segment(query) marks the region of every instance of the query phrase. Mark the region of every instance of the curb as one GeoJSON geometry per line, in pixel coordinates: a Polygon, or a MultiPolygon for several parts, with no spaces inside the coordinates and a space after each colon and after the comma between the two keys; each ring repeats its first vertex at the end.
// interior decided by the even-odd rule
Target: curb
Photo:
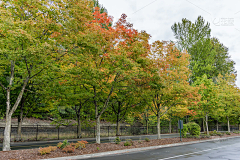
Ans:
{"type": "Polygon", "coordinates": [[[188,142],[178,143],[163,145],[157,146],[145,147],[141,148],[137,148],[121,150],[112,151],[99,153],[91,154],[81,155],[77,156],[61,157],[46,159],[40,159],[43,160],[62,160],[77,159],[81,159],[92,158],[104,156],[120,154],[125,153],[137,152],[142,151],[155,149],[164,148],[179,146],[186,145],[194,144],[198,143],[202,143],[212,141],[224,140],[234,138],[240,138],[240,136],[236,136],[234,137],[218,138],[207,140],[188,142]]]}

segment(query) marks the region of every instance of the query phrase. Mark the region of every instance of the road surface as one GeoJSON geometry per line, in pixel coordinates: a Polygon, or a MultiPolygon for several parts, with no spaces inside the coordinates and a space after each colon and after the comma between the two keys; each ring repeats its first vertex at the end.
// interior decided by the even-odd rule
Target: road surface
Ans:
{"type": "Polygon", "coordinates": [[[240,138],[231,138],[233,139],[222,140],[218,140],[207,142],[187,145],[171,147],[157,149],[138,152],[125,154],[121,154],[117,155],[101,157],[93,158],[89,158],[86,160],[240,160],[240,138]]]}

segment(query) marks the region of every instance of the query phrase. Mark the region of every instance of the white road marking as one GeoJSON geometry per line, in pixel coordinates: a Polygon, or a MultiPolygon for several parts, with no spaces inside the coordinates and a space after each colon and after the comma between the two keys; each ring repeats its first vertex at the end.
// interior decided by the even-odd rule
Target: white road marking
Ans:
{"type": "Polygon", "coordinates": [[[186,154],[175,156],[161,159],[157,159],[160,160],[166,160],[176,158],[185,156],[199,153],[204,152],[206,152],[212,150],[223,148],[227,147],[229,145],[221,147],[220,147],[209,149],[196,152],[194,152],[186,154]]]}

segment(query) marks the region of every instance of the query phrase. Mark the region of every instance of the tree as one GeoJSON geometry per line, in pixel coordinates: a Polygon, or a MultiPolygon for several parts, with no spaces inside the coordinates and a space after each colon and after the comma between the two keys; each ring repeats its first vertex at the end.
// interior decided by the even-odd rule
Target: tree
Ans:
{"type": "MultiPolygon", "coordinates": [[[[1,28],[0,33],[0,64],[1,76],[4,74],[7,83],[0,82],[0,86],[6,91],[6,124],[4,132],[3,151],[11,150],[10,148],[11,117],[19,105],[23,95],[30,80],[39,83],[43,80],[45,81],[52,74],[48,74],[53,71],[58,67],[52,68],[57,61],[61,58],[62,54],[59,50],[59,42],[62,42],[65,36],[64,28],[63,26],[64,22],[70,22],[65,18],[69,18],[69,12],[66,12],[66,4],[59,1],[29,1],[22,0],[18,1],[2,1],[0,11],[1,12],[0,19],[0,24],[1,28]],[[21,87],[16,100],[11,107],[11,91],[21,87]]],[[[87,3],[81,3],[81,5],[86,4],[87,6],[87,3]]]]}
{"type": "Polygon", "coordinates": [[[210,27],[210,23],[207,22],[205,25],[205,21],[202,16],[198,16],[197,20],[194,23],[189,20],[185,18],[182,19],[182,23],[174,23],[171,27],[172,30],[176,39],[177,39],[177,44],[180,48],[182,50],[187,50],[190,48],[200,40],[207,38],[210,38],[211,31],[210,27]]]}
{"type": "MultiPolygon", "coordinates": [[[[131,112],[135,112],[140,111],[142,107],[142,102],[141,104],[140,100],[137,90],[137,87],[139,86],[134,86],[123,89],[118,89],[118,91],[113,95],[109,105],[110,105],[110,110],[107,114],[111,115],[106,118],[110,120],[116,122],[117,125],[116,136],[119,136],[120,134],[120,122],[125,119],[127,115],[131,112]],[[108,113],[110,112],[111,114],[108,113]]],[[[130,84],[125,84],[128,85],[132,85],[130,84]]]]}
{"type": "Polygon", "coordinates": [[[125,89],[123,88],[131,87],[130,85],[135,83],[135,80],[138,78],[142,71],[141,66],[144,66],[144,62],[147,60],[148,42],[149,35],[144,33],[139,33],[133,29],[131,24],[127,23],[125,14],[124,13],[115,26],[111,27],[112,19],[105,13],[101,13],[97,7],[94,13],[93,19],[85,23],[86,26],[82,32],[76,32],[77,37],[73,40],[69,39],[73,45],[64,47],[65,48],[70,48],[72,53],[71,57],[67,55],[63,58],[67,61],[62,63],[67,69],[63,71],[72,76],[72,78],[67,80],[74,81],[78,80],[79,81],[78,85],[82,85],[92,97],[90,101],[94,105],[97,130],[96,135],[96,142],[100,144],[100,119],[102,115],[109,106],[109,102],[119,88],[125,89]]]}
{"type": "Polygon", "coordinates": [[[149,87],[149,98],[152,102],[151,109],[157,117],[157,121],[158,139],[161,139],[160,130],[160,118],[167,114],[170,109],[179,105],[185,106],[186,107],[188,103],[190,103],[193,101],[190,99],[195,99],[194,94],[198,95],[197,94],[195,88],[191,87],[187,81],[190,73],[187,67],[189,62],[188,59],[189,58],[187,53],[181,52],[174,46],[174,44],[167,42],[163,42],[157,41],[152,44],[152,59],[154,62],[154,68],[156,68],[156,72],[152,76],[152,78],[149,87]]]}
{"type": "Polygon", "coordinates": [[[219,74],[226,75],[230,74],[235,72],[234,65],[235,64],[233,60],[231,60],[228,51],[228,49],[215,38],[210,38],[212,39],[207,38],[209,39],[204,39],[200,40],[193,45],[188,50],[191,55],[190,63],[189,67],[192,71],[191,81],[193,82],[198,78],[196,77],[201,77],[205,74],[206,74],[208,78],[212,78],[215,82],[219,74]]]}
{"type": "Polygon", "coordinates": [[[199,93],[201,96],[201,100],[198,104],[198,105],[195,109],[195,110],[198,114],[199,115],[205,118],[204,120],[206,125],[207,133],[209,136],[208,123],[208,119],[209,115],[215,111],[216,110],[216,106],[218,102],[218,95],[217,91],[216,86],[213,82],[212,79],[208,79],[206,75],[201,76],[203,77],[197,79],[194,83],[193,86],[198,86],[199,88],[199,93]]]}
{"type": "Polygon", "coordinates": [[[220,103],[220,107],[222,110],[222,112],[218,112],[218,116],[223,117],[227,118],[228,132],[230,132],[230,121],[229,123],[230,117],[234,116],[238,116],[235,114],[239,112],[239,100],[240,96],[237,88],[235,83],[236,79],[236,75],[232,74],[233,75],[225,76],[219,75],[217,80],[218,86],[219,97],[220,103]]]}
{"type": "Polygon", "coordinates": [[[180,49],[185,50],[191,55],[189,68],[192,70],[192,75],[190,79],[190,83],[193,83],[198,77],[202,77],[205,73],[208,78],[213,78],[211,79],[216,80],[218,74],[223,74],[222,75],[234,73],[235,72],[234,67],[235,62],[231,60],[228,52],[228,48],[221,44],[217,38],[210,38],[211,33],[210,24],[203,19],[200,15],[194,23],[184,18],[181,23],[176,23],[171,27],[175,37],[177,41],[177,45],[180,49]]]}

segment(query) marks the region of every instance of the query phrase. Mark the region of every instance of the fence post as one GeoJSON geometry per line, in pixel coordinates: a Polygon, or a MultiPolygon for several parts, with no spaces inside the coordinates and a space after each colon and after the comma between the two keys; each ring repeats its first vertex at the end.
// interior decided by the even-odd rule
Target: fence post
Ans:
{"type": "Polygon", "coordinates": [[[94,138],[95,136],[95,125],[94,127],[94,138]]]}
{"type": "Polygon", "coordinates": [[[59,139],[59,135],[60,125],[58,128],[58,141],[59,139]]]}
{"type": "Polygon", "coordinates": [[[36,140],[37,142],[38,132],[38,125],[37,123],[36,134],[36,140]]]}
{"type": "Polygon", "coordinates": [[[108,138],[109,136],[109,125],[108,127],[108,138]]]}

